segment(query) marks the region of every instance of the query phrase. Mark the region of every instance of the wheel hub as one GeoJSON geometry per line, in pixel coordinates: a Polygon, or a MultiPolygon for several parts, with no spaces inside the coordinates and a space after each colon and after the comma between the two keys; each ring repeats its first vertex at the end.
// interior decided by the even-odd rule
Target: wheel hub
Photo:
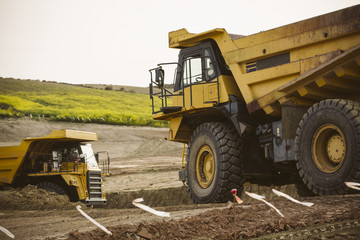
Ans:
{"type": "Polygon", "coordinates": [[[196,160],[196,172],[197,180],[199,184],[202,188],[207,188],[211,184],[214,177],[215,171],[215,162],[214,155],[211,149],[208,145],[203,145],[198,152],[196,160]]]}
{"type": "Polygon", "coordinates": [[[343,159],[345,155],[345,144],[343,139],[339,134],[335,134],[328,140],[326,151],[327,151],[327,155],[332,162],[336,163],[340,163],[343,159]]]}
{"type": "Polygon", "coordinates": [[[332,173],[337,171],[342,165],[344,161],[346,154],[346,143],[345,138],[342,132],[336,125],[332,124],[325,124],[318,129],[313,136],[312,143],[312,157],[314,162],[318,169],[325,173],[332,173]]]}

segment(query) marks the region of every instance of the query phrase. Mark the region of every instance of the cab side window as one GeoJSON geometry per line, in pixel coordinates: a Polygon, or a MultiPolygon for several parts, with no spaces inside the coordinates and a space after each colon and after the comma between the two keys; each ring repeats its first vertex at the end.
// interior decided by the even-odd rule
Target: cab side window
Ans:
{"type": "Polygon", "coordinates": [[[208,48],[204,50],[204,55],[205,73],[205,80],[208,81],[209,81],[215,78],[216,76],[216,74],[213,62],[211,57],[210,50],[208,48]]]}

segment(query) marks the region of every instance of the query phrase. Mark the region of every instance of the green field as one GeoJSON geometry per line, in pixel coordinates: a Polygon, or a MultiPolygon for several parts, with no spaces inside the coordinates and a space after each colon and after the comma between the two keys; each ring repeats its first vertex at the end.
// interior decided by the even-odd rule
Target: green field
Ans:
{"type": "Polygon", "coordinates": [[[148,95],[122,91],[117,91],[97,89],[52,82],[0,78],[0,118],[15,117],[45,118],[52,121],[86,122],[124,125],[147,126],[167,126],[167,122],[155,121],[151,119],[151,101],[148,95]]]}

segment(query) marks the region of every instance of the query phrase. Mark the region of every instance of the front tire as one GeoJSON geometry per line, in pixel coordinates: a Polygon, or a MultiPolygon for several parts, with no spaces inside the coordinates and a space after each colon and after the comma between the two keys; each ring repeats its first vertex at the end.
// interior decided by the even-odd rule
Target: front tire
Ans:
{"type": "Polygon", "coordinates": [[[295,158],[297,162],[297,168],[300,176],[309,189],[319,195],[327,195],[344,194],[349,190],[344,183],[346,181],[356,181],[360,179],[360,109],[359,105],[351,101],[335,99],[329,99],[320,102],[312,106],[303,117],[303,119],[300,123],[295,140],[295,158]]]}
{"type": "Polygon", "coordinates": [[[50,192],[54,192],[58,194],[59,195],[67,195],[65,190],[60,186],[59,185],[52,182],[41,182],[36,184],[37,187],[45,190],[50,192]]]}
{"type": "Polygon", "coordinates": [[[244,157],[242,140],[233,126],[230,123],[216,122],[202,124],[196,128],[191,138],[189,145],[189,153],[187,157],[186,170],[186,179],[189,191],[194,203],[225,202],[232,199],[231,189],[236,189],[242,193],[244,180],[243,173],[243,159],[244,157]]]}

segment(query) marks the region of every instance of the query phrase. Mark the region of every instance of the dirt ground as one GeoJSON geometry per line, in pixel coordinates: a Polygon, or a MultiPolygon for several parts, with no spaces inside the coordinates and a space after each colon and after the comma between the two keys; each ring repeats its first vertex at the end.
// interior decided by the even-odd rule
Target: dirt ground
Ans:
{"type": "MultiPolygon", "coordinates": [[[[14,189],[7,186],[0,188],[0,226],[4,227],[14,234],[16,239],[248,239],[252,238],[261,239],[360,239],[360,195],[303,198],[298,196],[295,186],[268,186],[246,185],[245,190],[262,194],[283,213],[285,217],[280,217],[273,209],[262,203],[243,196],[243,205],[221,204],[198,205],[192,204],[182,183],[177,180],[181,163],[182,145],[165,141],[167,129],[144,127],[127,127],[91,124],[57,123],[22,119],[20,120],[0,120],[0,146],[20,144],[22,138],[42,136],[56,129],[72,129],[97,132],[100,140],[92,144],[95,151],[109,150],[111,161],[111,175],[104,180],[108,201],[107,207],[97,208],[88,208],[80,203],[70,203],[66,197],[46,192],[33,186],[27,186],[22,189],[14,189]],[[131,205],[132,199],[144,197],[144,204],[153,207],[157,210],[169,212],[171,218],[163,218],[153,215],[131,205]],[[315,203],[313,207],[305,207],[275,196],[271,192],[272,187],[288,193],[297,198],[315,203]],[[90,216],[111,231],[113,235],[108,235],[84,218],[76,209],[76,205],[81,205],[83,210],[90,216]]],[[[10,239],[4,234],[0,231],[0,239],[10,239]]]]}

